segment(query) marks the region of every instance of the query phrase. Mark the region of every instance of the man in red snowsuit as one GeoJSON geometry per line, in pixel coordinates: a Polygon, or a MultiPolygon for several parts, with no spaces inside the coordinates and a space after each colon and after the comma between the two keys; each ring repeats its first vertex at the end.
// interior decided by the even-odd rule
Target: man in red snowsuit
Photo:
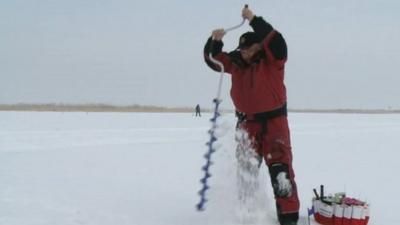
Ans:
{"type": "Polygon", "coordinates": [[[223,44],[222,39],[225,33],[222,29],[214,30],[204,49],[204,55],[207,65],[215,71],[220,71],[220,67],[209,60],[210,52],[214,58],[223,63],[226,72],[231,74],[232,84],[230,94],[237,112],[238,122],[238,128],[246,131],[251,141],[251,146],[260,157],[260,164],[263,158],[268,166],[276,202],[278,218],[281,225],[296,225],[298,219],[299,203],[296,184],[294,180],[295,176],[292,165],[292,155],[286,105],[286,91],[284,83],[284,74],[287,57],[287,47],[283,36],[261,17],[255,16],[250,9],[244,8],[242,12],[243,18],[247,19],[254,32],[247,32],[240,36],[238,48],[230,53],[222,51],[223,44]]]}

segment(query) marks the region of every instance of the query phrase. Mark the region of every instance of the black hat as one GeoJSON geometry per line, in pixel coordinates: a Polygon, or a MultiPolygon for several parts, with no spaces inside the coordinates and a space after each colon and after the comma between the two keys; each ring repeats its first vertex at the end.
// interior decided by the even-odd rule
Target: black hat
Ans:
{"type": "Polygon", "coordinates": [[[242,49],[247,48],[254,44],[254,43],[258,43],[261,42],[261,38],[254,32],[246,32],[240,36],[239,43],[237,49],[242,49]]]}

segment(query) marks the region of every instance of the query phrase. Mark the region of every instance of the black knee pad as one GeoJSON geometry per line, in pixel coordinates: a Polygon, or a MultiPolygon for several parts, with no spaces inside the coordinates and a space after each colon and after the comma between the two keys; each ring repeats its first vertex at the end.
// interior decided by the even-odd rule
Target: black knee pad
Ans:
{"type": "Polygon", "coordinates": [[[269,171],[274,192],[275,197],[285,198],[289,197],[292,195],[293,185],[290,179],[288,165],[281,163],[276,163],[269,166],[269,171]]]}

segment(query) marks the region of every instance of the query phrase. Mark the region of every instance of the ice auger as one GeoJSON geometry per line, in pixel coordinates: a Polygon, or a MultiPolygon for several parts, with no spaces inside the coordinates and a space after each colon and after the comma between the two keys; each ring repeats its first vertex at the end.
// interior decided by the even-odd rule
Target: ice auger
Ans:
{"type": "MultiPolygon", "coordinates": [[[[224,67],[222,63],[212,57],[212,53],[210,53],[209,57],[211,61],[220,67],[220,75],[218,88],[216,98],[213,99],[214,109],[213,117],[210,120],[212,125],[210,130],[208,132],[210,136],[210,140],[206,143],[207,151],[204,157],[206,160],[206,162],[202,169],[204,171],[204,175],[200,182],[202,186],[201,190],[197,193],[200,195],[200,202],[196,206],[198,211],[205,211],[205,204],[208,200],[206,197],[206,191],[211,188],[208,184],[208,180],[211,176],[210,167],[213,163],[212,159],[212,155],[216,150],[214,143],[218,140],[215,134],[217,127],[217,120],[220,115],[219,110],[219,106],[222,101],[220,97],[224,73],[224,67]]],[[[241,23],[235,26],[223,30],[226,33],[240,27],[244,24],[245,20],[244,18],[241,23]]],[[[245,8],[249,7],[246,3],[245,8]]]]}

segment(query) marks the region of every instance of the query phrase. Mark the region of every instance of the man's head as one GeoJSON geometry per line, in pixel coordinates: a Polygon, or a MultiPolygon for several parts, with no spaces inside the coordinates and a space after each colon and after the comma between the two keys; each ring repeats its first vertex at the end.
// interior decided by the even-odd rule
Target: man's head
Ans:
{"type": "Polygon", "coordinates": [[[238,50],[240,50],[241,55],[244,61],[249,64],[250,63],[257,57],[260,50],[262,49],[260,44],[261,40],[261,38],[253,32],[246,32],[240,36],[238,50]]]}

